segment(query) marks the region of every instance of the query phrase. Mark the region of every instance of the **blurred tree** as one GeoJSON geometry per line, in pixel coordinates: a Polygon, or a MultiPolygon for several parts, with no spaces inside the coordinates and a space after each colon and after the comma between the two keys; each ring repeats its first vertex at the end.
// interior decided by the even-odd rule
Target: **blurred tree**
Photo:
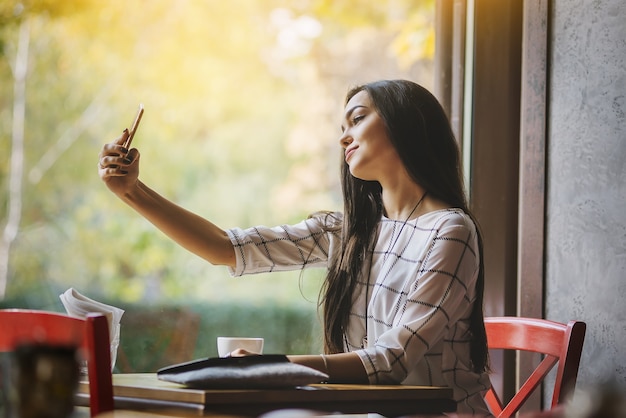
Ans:
{"type": "MultiPolygon", "coordinates": [[[[23,180],[25,161],[24,149],[25,145],[26,85],[29,68],[30,28],[30,21],[39,15],[48,15],[52,17],[58,17],[68,13],[73,13],[87,5],[87,1],[78,1],[70,7],[58,6],[54,1],[12,1],[6,0],[0,6],[0,26],[10,32],[11,27],[16,27],[17,38],[15,48],[11,57],[5,54],[5,43],[0,36],[0,51],[8,60],[8,65],[2,68],[3,72],[10,74],[13,82],[13,94],[3,97],[12,97],[12,106],[6,106],[12,108],[11,141],[10,151],[3,155],[9,155],[9,162],[8,169],[3,171],[7,178],[6,215],[0,243],[0,299],[4,298],[6,291],[9,272],[9,259],[13,243],[17,236],[22,216],[23,204],[23,180]]],[[[4,104],[10,104],[7,100],[4,104]]]]}

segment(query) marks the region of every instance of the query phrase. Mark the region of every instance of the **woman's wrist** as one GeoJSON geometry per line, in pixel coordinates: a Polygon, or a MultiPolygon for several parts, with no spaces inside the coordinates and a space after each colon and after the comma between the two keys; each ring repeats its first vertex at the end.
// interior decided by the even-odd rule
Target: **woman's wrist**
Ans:
{"type": "Polygon", "coordinates": [[[151,198],[152,190],[148,189],[138,178],[133,186],[129,189],[126,190],[118,196],[123,200],[130,204],[130,203],[137,202],[142,198],[151,198]]]}
{"type": "Polygon", "coordinates": [[[328,363],[325,354],[320,354],[320,356],[323,362],[324,368],[323,372],[329,376],[330,379],[330,374],[328,366],[328,363]]]}
{"type": "Polygon", "coordinates": [[[287,357],[291,362],[312,368],[329,375],[328,364],[327,358],[323,355],[288,355],[287,357]]]}
{"type": "Polygon", "coordinates": [[[291,355],[287,357],[291,362],[310,367],[329,375],[328,381],[335,383],[344,383],[369,384],[368,377],[360,357],[354,352],[348,353],[343,353],[327,355],[291,355]]]}

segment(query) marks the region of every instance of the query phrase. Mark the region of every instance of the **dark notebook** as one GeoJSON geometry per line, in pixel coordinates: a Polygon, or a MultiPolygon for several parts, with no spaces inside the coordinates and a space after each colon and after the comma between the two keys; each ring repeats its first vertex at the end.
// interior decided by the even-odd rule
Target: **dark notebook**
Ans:
{"type": "Polygon", "coordinates": [[[191,388],[211,389],[254,388],[280,388],[300,386],[322,382],[328,379],[328,375],[312,368],[290,362],[286,355],[253,355],[253,356],[200,359],[163,368],[157,371],[157,377],[161,380],[178,383],[191,388]]]}

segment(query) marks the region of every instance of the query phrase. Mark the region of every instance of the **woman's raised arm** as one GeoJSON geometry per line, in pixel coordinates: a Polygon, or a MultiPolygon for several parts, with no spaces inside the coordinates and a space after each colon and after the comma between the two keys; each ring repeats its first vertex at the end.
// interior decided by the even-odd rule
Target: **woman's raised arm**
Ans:
{"type": "Polygon", "coordinates": [[[126,129],[121,136],[112,142],[104,145],[100,153],[98,166],[100,177],[112,192],[178,244],[215,265],[235,266],[235,254],[232,244],[225,231],[209,221],[181,207],[160,195],[139,180],[139,166],[140,154],[137,149],[126,150],[123,146],[124,142],[129,135],[126,129]]]}

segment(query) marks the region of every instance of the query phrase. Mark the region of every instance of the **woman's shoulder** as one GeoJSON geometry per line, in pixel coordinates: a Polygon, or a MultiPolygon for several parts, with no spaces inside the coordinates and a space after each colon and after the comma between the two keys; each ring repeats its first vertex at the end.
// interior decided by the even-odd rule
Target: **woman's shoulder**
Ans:
{"type": "Polygon", "coordinates": [[[426,213],[418,218],[418,224],[427,225],[432,228],[457,227],[467,228],[473,230],[476,228],[473,220],[466,212],[459,208],[445,208],[426,213]]]}
{"type": "Polygon", "coordinates": [[[333,231],[341,229],[343,224],[343,213],[336,211],[319,211],[313,213],[308,217],[307,222],[314,222],[320,227],[326,230],[333,231]]]}

